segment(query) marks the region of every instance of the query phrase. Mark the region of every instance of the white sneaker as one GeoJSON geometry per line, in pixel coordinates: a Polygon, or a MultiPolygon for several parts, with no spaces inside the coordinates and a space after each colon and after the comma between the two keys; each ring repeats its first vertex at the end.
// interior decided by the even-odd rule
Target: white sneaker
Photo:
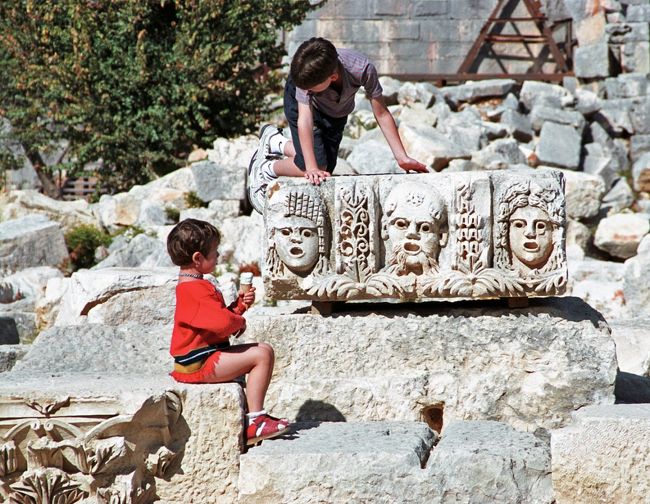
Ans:
{"type": "Polygon", "coordinates": [[[253,155],[249,164],[247,184],[247,195],[250,203],[254,210],[261,214],[263,213],[264,205],[266,197],[266,191],[268,183],[265,179],[262,172],[262,164],[267,161],[265,157],[258,155],[260,151],[259,148],[253,155]]]}
{"type": "Polygon", "coordinates": [[[283,137],[282,130],[271,124],[265,124],[260,128],[259,135],[259,145],[258,152],[263,153],[262,158],[267,159],[275,159],[284,155],[284,153],[282,152],[273,151],[271,147],[270,140],[276,135],[283,137]]]}

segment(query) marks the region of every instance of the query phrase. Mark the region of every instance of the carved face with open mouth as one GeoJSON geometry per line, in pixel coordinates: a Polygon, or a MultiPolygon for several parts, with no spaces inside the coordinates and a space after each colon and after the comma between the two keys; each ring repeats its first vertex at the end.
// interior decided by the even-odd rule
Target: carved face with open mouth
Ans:
{"type": "Polygon", "coordinates": [[[398,264],[401,272],[405,273],[411,271],[418,274],[436,267],[441,245],[441,235],[436,222],[432,221],[431,216],[423,206],[422,212],[411,209],[407,216],[396,211],[394,216],[388,223],[387,229],[389,242],[389,248],[392,252],[391,262],[398,264]]]}
{"type": "Polygon", "coordinates": [[[295,216],[288,216],[284,221],[281,226],[276,226],[274,236],[277,254],[282,262],[291,270],[297,272],[305,272],[311,270],[318,258],[319,250],[319,245],[318,228],[312,220],[306,218],[295,216]]]}
{"type": "Polygon", "coordinates": [[[509,239],[511,250],[515,258],[529,268],[540,268],[547,262],[554,248],[553,237],[553,225],[550,221],[547,213],[538,207],[527,206],[515,210],[510,217],[509,224],[509,239]]]}

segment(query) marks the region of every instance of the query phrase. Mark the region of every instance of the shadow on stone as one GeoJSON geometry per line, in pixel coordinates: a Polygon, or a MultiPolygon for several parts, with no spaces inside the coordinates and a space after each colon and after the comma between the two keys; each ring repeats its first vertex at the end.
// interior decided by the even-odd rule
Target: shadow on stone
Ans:
{"type": "Polygon", "coordinates": [[[12,344],[20,344],[20,340],[19,335],[16,324],[14,319],[10,317],[0,317],[0,344],[4,345],[5,344],[9,345],[12,344]]]}
{"type": "MultiPolygon", "coordinates": [[[[521,308],[508,308],[507,298],[456,301],[392,302],[384,300],[376,302],[333,302],[331,317],[346,316],[365,316],[369,313],[379,314],[390,318],[403,316],[405,312],[422,316],[435,315],[443,315],[449,317],[465,317],[488,316],[499,317],[512,314],[524,316],[530,313],[545,312],[572,322],[589,321],[596,328],[606,322],[602,314],[578,297],[566,296],[568,297],[528,298],[529,306],[521,308]]],[[[309,307],[295,310],[295,314],[310,314],[309,307]]]]}
{"type": "Polygon", "coordinates": [[[302,404],[296,416],[296,422],[302,423],[305,422],[323,421],[334,422],[345,422],[346,420],[345,416],[334,406],[328,403],[322,401],[309,399],[302,404]]]}
{"type": "Polygon", "coordinates": [[[615,384],[615,396],[617,404],[635,404],[650,403],[650,378],[647,377],[619,371],[617,374],[615,384]]]}

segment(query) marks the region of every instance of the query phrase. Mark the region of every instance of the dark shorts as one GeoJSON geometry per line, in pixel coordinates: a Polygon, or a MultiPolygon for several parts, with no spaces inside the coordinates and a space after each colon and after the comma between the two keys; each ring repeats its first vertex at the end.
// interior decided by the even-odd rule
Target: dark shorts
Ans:
{"type": "MultiPolygon", "coordinates": [[[[314,151],[318,167],[326,167],[327,171],[332,173],[336,165],[339,147],[347,120],[347,116],[340,118],[331,117],[312,107],[314,129],[313,131],[314,151]]],[[[284,112],[289,125],[294,146],[296,152],[295,163],[303,172],[306,168],[298,134],[298,104],[295,97],[296,87],[289,77],[285,86],[284,97],[284,112]]]]}

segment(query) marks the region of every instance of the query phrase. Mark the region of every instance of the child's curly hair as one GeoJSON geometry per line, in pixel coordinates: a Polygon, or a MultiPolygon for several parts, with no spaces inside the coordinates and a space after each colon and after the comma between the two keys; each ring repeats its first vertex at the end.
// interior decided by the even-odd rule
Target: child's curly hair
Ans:
{"type": "Polygon", "coordinates": [[[219,232],[216,227],[205,221],[188,218],[178,223],[170,232],[167,239],[167,249],[173,263],[178,266],[183,267],[192,264],[192,256],[195,252],[199,252],[207,257],[210,252],[211,247],[219,244],[221,237],[219,232]]]}

